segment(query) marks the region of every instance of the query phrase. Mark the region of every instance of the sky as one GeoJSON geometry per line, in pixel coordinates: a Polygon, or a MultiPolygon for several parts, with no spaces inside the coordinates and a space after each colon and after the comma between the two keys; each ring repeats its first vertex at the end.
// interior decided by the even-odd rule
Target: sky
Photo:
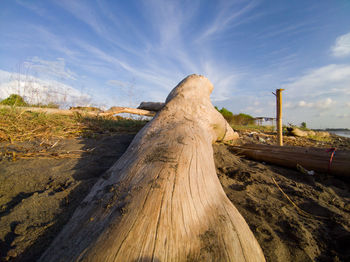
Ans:
{"type": "Polygon", "coordinates": [[[211,97],[213,105],[226,108],[236,114],[246,113],[256,117],[274,117],[276,113],[274,91],[283,87],[283,123],[299,125],[302,121],[312,128],[350,128],[350,0],[254,0],[216,1],[194,0],[188,1],[176,0],[131,0],[127,1],[87,0],[76,1],[68,0],[0,0],[0,99],[16,91],[30,100],[56,100],[64,106],[86,104],[108,108],[112,106],[136,106],[142,101],[164,101],[169,92],[186,76],[194,73],[206,76],[215,85],[211,97]]]}

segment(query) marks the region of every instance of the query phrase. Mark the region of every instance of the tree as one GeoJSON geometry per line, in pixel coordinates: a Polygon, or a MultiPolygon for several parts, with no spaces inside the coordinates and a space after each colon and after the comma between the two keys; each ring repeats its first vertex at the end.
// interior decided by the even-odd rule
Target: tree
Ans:
{"type": "Polygon", "coordinates": [[[307,126],[306,122],[302,122],[300,126],[301,128],[306,129],[307,127],[307,126]]]}
{"type": "Polygon", "coordinates": [[[203,76],[191,75],[178,84],[170,93],[163,108],[136,136],[124,154],[96,184],[75,212],[73,216],[43,255],[39,261],[216,261],[264,261],[264,256],[259,245],[244,219],[226,196],[217,177],[214,162],[212,145],[213,141],[234,139],[238,137],[217,110],[211,105],[210,96],[213,87],[209,80],[203,76]]]}
{"type": "Polygon", "coordinates": [[[4,105],[17,106],[28,106],[28,105],[20,95],[16,94],[11,94],[9,97],[1,101],[0,104],[4,105]]]}

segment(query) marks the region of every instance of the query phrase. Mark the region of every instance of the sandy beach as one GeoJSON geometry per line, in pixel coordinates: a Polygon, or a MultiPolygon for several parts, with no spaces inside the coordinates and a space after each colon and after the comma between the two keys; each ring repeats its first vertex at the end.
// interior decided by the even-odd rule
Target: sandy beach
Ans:
{"type": "MultiPolygon", "coordinates": [[[[215,162],[218,176],[226,194],[246,220],[262,248],[267,261],[348,261],[350,257],[346,244],[350,241],[350,203],[349,182],[324,174],[317,174],[308,177],[298,171],[246,159],[230,151],[230,145],[222,144],[214,144],[215,162]]],[[[124,152],[135,135],[122,133],[91,139],[74,138],[48,141],[42,144],[38,141],[9,143],[1,143],[2,160],[0,162],[0,241],[1,259],[5,261],[33,261],[37,259],[57,234],[95,182],[124,152]],[[27,156],[16,159],[9,152],[15,152],[27,156]]],[[[273,143],[275,138],[272,134],[242,131],[240,143],[273,143]]],[[[313,144],[323,148],[333,145],[308,140],[303,138],[285,138],[286,143],[309,146],[313,144]]],[[[334,137],[335,146],[349,149],[349,139],[334,137]]]]}

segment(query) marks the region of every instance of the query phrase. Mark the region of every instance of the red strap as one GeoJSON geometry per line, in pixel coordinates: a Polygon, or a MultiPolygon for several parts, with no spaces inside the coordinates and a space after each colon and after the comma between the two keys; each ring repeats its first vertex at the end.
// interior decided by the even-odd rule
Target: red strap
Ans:
{"type": "Polygon", "coordinates": [[[330,170],[332,162],[336,149],[337,148],[329,148],[331,149],[327,149],[326,152],[331,152],[331,154],[328,166],[328,173],[330,173],[330,170]]]}

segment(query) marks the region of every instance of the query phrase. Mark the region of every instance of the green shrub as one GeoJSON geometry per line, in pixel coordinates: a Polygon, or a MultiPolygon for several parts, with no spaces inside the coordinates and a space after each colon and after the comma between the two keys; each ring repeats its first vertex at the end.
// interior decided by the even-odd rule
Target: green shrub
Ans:
{"type": "Polygon", "coordinates": [[[240,114],[235,115],[230,111],[223,107],[223,108],[219,110],[217,107],[215,107],[223,116],[230,125],[254,125],[255,123],[255,121],[253,117],[247,114],[240,113],[240,114]]]}
{"type": "Polygon", "coordinates": [[[235,124],[246,125],[253,125],[255,122],[254,117],[251,116],[247,114],[241,113],[239,114],[234,116],[235,120],[235,124]]]}
{"type": "Polygon", "coordinates": [[[303,122],[301,123],[299,128],[302,130],[306,131],[310,130],[307,128],[307,126],[306,122],[303,122]]]}
{"type": "Polygon", "coordinates": [[[20,95],[16,94],[11,94],[9,97],[1,101],[0,104],[4,105],[17,106],[28,106],[28,105],[20,95]]]}

